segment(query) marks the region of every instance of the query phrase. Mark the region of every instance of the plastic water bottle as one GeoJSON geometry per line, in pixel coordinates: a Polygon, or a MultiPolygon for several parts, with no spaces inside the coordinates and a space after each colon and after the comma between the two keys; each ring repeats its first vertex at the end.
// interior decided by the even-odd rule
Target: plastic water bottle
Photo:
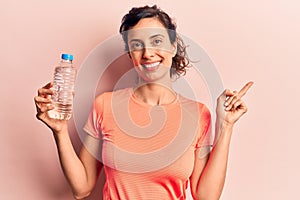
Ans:
{"type": "Polygon", "coordinates": [[[74,87],[76,75],[76,70],[73,66],[72,63],[73,59],[73,55],[69,54],[62,54],[61,59],[62,57],[62,59],[59,64],[55,69],[54,76],[54,81],[53,79],[54,84],[52,89],[54,90],[54,94],[52,96],[52,100],[55,107],[54,109],[49,111],[48,114],[50,118],[58,119],[63,120],[68,120],[70,119],[72,114],[73,100],[74,87]]]}

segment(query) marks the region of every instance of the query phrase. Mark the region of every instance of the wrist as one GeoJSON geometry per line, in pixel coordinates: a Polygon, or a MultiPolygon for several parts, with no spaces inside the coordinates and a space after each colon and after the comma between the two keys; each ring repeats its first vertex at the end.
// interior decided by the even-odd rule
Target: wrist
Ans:
{"type": "Polygon", "coordinates": [[[222,123],[222,127],[225,128],[233,128],[234,124],[234,123],[229,122],[225,121],[222,123]]]}
{"type": "Polygon", "coordinates": [[[68,126],[66,122],[65,124],[64,124],[57,129],[52,129],[53,134],[56,135],[61,135],[68,134],[68,126]]]}
{"type": "Polygon", "coordinates": [[[230,122],[227,121],[221,118],[217,117],[216,122],[216,128],[220,130],[224,128],[230,128],[232,129],[234,125],[234,123],[230,122]]]}

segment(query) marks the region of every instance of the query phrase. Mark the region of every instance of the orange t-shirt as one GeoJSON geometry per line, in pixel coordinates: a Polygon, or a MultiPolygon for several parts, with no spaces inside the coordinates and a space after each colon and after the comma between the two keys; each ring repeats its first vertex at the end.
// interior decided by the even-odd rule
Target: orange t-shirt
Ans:
{"type": "Polygon", "coordinates": [[[185,192],[188,182],[193,170],[195,155],[195,150],[199,147],[212,144],[210,122],[211,124],[211,117],[208,109],[204,104],[185,98],[179,94],[171,104],[152,106],[137,99],[134,94],[132,88],[127,88],[116,91],[104,93],[95,99],[91,113],[84,128],[85,131],[94,137],[101,139],[102,143],[102,161],[106,176],[106,182],[103,191],[103,200],[113,199],[129,200],[186,199],[185,192]]]}

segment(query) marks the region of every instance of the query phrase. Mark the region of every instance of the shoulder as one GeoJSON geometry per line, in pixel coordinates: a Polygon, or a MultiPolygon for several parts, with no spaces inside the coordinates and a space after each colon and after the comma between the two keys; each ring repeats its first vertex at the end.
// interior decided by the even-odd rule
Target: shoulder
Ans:
{"type": "Polygon", "coordinates": [[[179,100],[181,107],[182,111],[187,114],[184,116],[188,116],[192,117],[189,119],[197,121],[195,122],[202,127],[206,127],[210,125],[212,119],[211,118],[211,113],[209,109],[204,103],[194,100],[179,95],[179,100]]]}
{"type": "Polygon", "coordinates": [[[210,118],[210,111],[208,107],[203,103],[198,101],[187,98],[181,95],[178,95],[179,102],[183,109],[187,109],[194,112],[198,112],[201,116],[203,115],[205,116],[209,116],[210,118]]]}

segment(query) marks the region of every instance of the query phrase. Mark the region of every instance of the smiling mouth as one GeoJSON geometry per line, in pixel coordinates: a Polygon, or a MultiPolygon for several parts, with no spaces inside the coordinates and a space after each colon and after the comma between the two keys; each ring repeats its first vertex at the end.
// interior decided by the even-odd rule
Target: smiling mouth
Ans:
{"type": "Polygon", "coordinates": [[[159,66],[160,62],[153,62],[155,63],[146,64],[142,64],[143,68],[147,70],[148,71],[155,71],[159,66]]]}

